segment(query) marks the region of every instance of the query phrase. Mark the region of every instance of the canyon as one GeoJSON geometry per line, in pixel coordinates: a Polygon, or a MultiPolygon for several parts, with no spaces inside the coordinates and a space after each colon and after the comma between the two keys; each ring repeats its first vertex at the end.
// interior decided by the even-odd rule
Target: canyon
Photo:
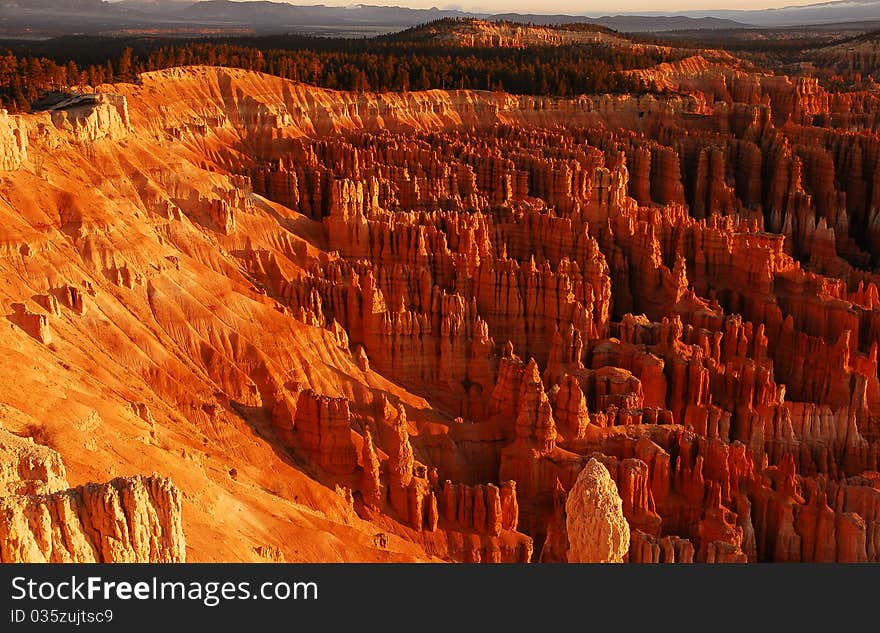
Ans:
{"type": "MultiPolygon", "coordinates": [[[[718,563],[880,561],[880,293],[880,90],[827,90],[816,78],[766,73],[720,51],[705,51],[650,68],[621,71],[647,88],[644,93],[553,97],[461,90],[338,92],[231,67],[189,66],[144,73],[136,83],[103,84],[38,113],[0,116],[0,301],[5,319],[0,351],[0,561],[370,561],[718,563]]],[[[499,30],[477,35],[494,46],[554,45],[558,33],[499,30]]]]}

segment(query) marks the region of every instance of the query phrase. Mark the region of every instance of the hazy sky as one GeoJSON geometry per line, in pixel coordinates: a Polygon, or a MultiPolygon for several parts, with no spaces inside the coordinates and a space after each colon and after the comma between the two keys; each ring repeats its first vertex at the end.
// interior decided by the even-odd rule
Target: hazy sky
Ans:
{"type": "MultiPolygon", "coordinates": [[[[663,12],[731,9],[745,10],[771,8],[798,5],[814,4],[822,0],[666,0],[662,2],[647,0],[594,0],[587,2],[575,0],[455,0],[443,2],[427,0],[363,0],[363,4],[390,6],[403,6],[415,8],[456,8],[461,10],[479,12],[499,12],[516,11],[522,13],[563,13],[579,15],[606,14],[641,12],[663,12]]],[[[322,4],[334,6],[344,6],[358,4],[352,0],[306,0],[289,3],[300,5],[313,5],[322,4]]]]}
{"type": "MultiPolygon", "coordinates": [[[[682,11],[729,9],[742,10],[774,8],[785,6],[813,4],[818,0],[666,0],[662,2],[647,0],[596,0],[589,2],[574,0],[473,0],[469,2],[462,0],[456,3],[438,4],[437,3],[401,0],[400,2],[386,2],[370,1],[363,4],[384,4],[426,8],[433,6],[440,8],[456,8],[473,11],[484,10],[493,12],[515,10],[521,13],[552,13],[556,12],[581,15],[599,13],[608,14],[642,12],[660,13],[682,11]]],[[[323,4],[347,5],[351,2],[333,2],[329,0],[323,4]]],[[[297,1],[290,4],[302,4],[297,1]]]]}

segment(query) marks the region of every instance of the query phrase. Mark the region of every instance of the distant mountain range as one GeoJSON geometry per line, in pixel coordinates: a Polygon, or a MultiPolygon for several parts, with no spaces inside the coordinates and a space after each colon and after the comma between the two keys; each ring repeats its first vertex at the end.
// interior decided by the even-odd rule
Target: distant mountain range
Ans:
{"type": "Polygon", "coordinates": [[[835,0],[818,4],[762,10],[697,10],[685,12],[648,12],[614,15],[587,14],[574,16],[512,13],[496,15],[437,9],[415,9],[391,6],[357,5],[346,7],[315,5],[307,6],[261,0],[244,2],[224,0],[0,0],[0,30],[8,34],[18,31],[60,33],[86,32],[91,33],[119,30],[153,30],[190,29],[250,31],[263,34],[302,31],[320,32],[324,30],[378,32],[391,31],[446,17],[474,17],[546,24],[589,22],[626,32],[659,32],[677,30],[723,29],[827,24],[880,19],[880,0],[835,0]]]}
{"type": "MultiPolygon", "coordinates": [[[[829,24],[858,21],[877,21],[880,17],[880,0],[834,0],[827,2],[798,6],[790,6],[761,10],[699,10],[682,12],[681,15],[694,18],[710,17],[733,20],[763,27],[829,24]]],[[[667,15],[661,11],[653,15],[667,15]]]]}

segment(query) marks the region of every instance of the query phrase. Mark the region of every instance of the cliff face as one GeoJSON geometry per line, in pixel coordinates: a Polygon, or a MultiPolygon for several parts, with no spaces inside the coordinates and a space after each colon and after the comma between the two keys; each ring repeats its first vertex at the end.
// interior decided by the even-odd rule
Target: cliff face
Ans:
{"type": "Polygon", "coordinates": [[[28,136],[24,122],[20,116],[10,115],[4,110],[0,110],[0,171],[9,171],[18,169],[27,158],[28,136]]]}
{"type": "Polygon", "coordinates": [[[180,509],[180,493],[167,479],[139,477],[115,479],[105,484],[91,484],[48,495],[36,496],[13,495],[0,498],[0,562],[143,562],[162,563],[185,562],[184,539],[180,509]]]}
{"type": "Polygon", "coordinates": [[[604,465],[592,458],[580,473],[573,487],[568,493],[565,506],[566,514],[566,530],[569,543],[567,558],[569,563],[621,563],[628,551],[630,542],[630,529],[624,516],[616,485],[604,465]]]}
{"type": "Polygon", "coordinates": [[[602,558],[643,562],[876,561],[880,555],[880,387],[877,364],[880,300],[873,272],[875,207],[880,208],[880,150],[871,135],[851,131],[871,95],[826,92],[809,81],[765,76],[719,62],[716,55],[643,72],[682,93],[671,97],[602,96],[556,99],[461,91],[387,94],[332,92],[243,71],[201,67],[144,74],[140,84],[101,87],[107,94],[8,122],[0,186],[0,266],[10,283],[0,289],[9,335],[2,338],[4,427],[58,449],[67,469],[22,440],[4,449],[17,466],[0,469],[11,552],[24,559],[182,559],[181,525],[190,560],[315,560],[566,561],[572,541],[600,527],[569,527],[568,499],[582,498],[584,466],[603,471],[603,503],[615,508],[613,547],[602,558]],[[108,550],[109,518],[130,526],[108,550]],[[131,477],[157,468],[181,490],[160,479],[131,477]],[[113,508],[106,517],[94,509],[102,498],[113,508]],[[20,516],[43,516],[25,531],[20,516]],[[55,538],[69,524],[74,541],[55,538]]]}
{"type": "Polygon", "coordinates": [[[130,123],[127,102],[124,96],[112,94],[101,93],[81,95],[55,105],[50,113],[52,122],[55,127],[70,133],[80,141],[92,142],[104,139],[117,140],[124,138],[130,130],[130,123]]]}
{"type": "Polygon", "coordinates": [[[107,483],[69,487],[61,457],[56,451],[0,429],[0,463],[3,467],[0,492],[0,562],[185,562],[185,539],[182,525],[180,492],[167,478],[155,477],[116,478],[107,483]]]}
{"type": "Polygon", "coordinates": [[[66,471],[60,455],[48,447],[37,444],[30,438],[24,439],[0,428],[0,497],[15,495],[23,496],[52,494],[68,487],[66,471]]]}

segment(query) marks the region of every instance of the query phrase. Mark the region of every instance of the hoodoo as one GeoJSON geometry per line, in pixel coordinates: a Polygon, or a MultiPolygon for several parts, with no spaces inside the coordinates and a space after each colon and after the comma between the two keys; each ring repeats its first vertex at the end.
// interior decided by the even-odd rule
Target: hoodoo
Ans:
{"type": "MultiPolygon", "coordinates": [[[[435,46],[535,48],[600,45],[646,62],[617,71],[609,92],[570,96],[474,90],[337,91],[248,70],[202,65],[166,68],[58,97],[41,112],[0,115],[0,296],[5,321],[0,343],[0,561],[261,561],[665,562],[880,561],[880,386],[878,375],[880,224],[880,92],[866,84],[771,73],[723,51],[649,44],[604,31],[473,22],[429,27],[435,46]]],[[[812,60],[845,74],[872,62],[861,44],[852,56],[830,47],[812,60]]]]}
{"type": "Polygon", "coordinates": [[[622,563],[628,553],[630,542],[630,529],[624,516],[620,497],[617,488],[606,467],[593,457],[583,468],[568,495],[565,503],[567,536],[569,543],[567,559],[571,563],[622,563]]]}

